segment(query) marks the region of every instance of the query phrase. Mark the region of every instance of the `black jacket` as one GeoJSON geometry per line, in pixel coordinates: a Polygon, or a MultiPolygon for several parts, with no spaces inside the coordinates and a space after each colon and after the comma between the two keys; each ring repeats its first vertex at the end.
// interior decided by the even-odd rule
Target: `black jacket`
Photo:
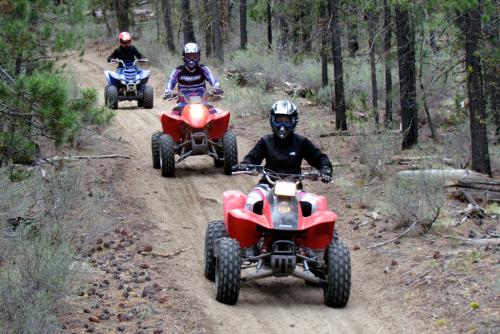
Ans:
{"type": "Polygon", "coordinates": [[[242,163],[249,164],[261,164],[264,159],[266,160],[265,167],[279,173],[284,173],[297,174],[301,173],[301,166],[303,158],[313,167],[320,170],[326,167],[332,170],[332,165],[327,155],[323,153],[307,138],[297,134],[293,133],[283,139],[281,139],[272,134],[267,135],[262,137],[245,157],[242,163]]]}
{"type": "MultiPolygon", "coordinates": [[[[129,47],[125,48],[124,47],[120,46],[114,50],[112,54],[107,59],[108,63],[109,62],[113,59],[120,59],[124,61],[133,61],[137,58],[138,59],[144,58],[143,56],[134,45],[130,45],[129,47]]],[[[118,67],[122,67],[121,63],[118,67]]]]}

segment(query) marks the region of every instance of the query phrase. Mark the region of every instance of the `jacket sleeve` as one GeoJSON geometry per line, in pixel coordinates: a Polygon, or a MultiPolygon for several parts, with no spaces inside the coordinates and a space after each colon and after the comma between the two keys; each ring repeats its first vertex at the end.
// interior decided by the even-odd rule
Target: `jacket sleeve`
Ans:
{"type": "Polygon", "coordinates": [[[138,59],[140,59],[145,58],[143,56],[138,50],[135,46],[131,46],[134,48],[132,49],[134,56],[138,59]]]}
{"type": "Polygon", "coordinates": [[[204,74],[206,79],[213,87],[218,84],[218,80],[217,80],[208,66],[202,65],[201,68],[204,74]]]}
{"type": "Polygon", "coordinates": [[[175,68],[172,72],[168,81],[166,85],[165,86],[165,90],[169,91],[173,91],[177,83],[178,78],[180,71],[179,69],[175,68]]]}
{"type": "Polygon", "coordinates": [[[266,148],[265,143],[263,138],[261,138],[256,144],[244,158],[242,162],[242,163],[249,164],[253,164],[260,165],[265,158],[266,156],[266,148]]]}
{"type": "Polygon", "coordinates": [[[118,49],[115,49],[111,55],[107,58],[107,62],[109,63],[112,59],[114,59],[118,58],[118,49]]]}
{"type": "Polygon", "coordinates": [[[304,157],[307,162],[313,167],[319,170],[324,169],[322,168],[327,167],[332,171],[332,165],[327,155],[325,154],[311,142],[308,138],[304,138],[301,149],[304,153],[304,157]]]}

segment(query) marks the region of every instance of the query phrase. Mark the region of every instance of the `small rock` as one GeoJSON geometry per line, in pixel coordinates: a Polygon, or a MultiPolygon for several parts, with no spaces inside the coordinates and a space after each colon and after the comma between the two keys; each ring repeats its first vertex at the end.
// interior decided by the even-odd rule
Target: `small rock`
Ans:
{"type": "Polygon", "coordinates": [[[118,320],[121,322],[130,321],[132,320],[132,316],[129,315],[124,313],[119,313],[117,316],[118,320]]]}
{"type": "Polygon", "coordinates": [[[391,266],[394,267],[398,265],[398,262],[396,260],[392,260],[391,262],[391,266]]]}
{"type": "Polygon", "coordinates": [[[439,251],[435,251],[433,255],[433,258],[437,260],[438,259],[442,257],[441,253],[439,251]]]}
{"type": "Polygon", "coordinates": [[[100,245],[96,246],[96,248],[97,251],[102,251],[103,249],[104,248],[100,245]]]}
{"type": "Polygon", "coordinates": [[[158,302],[161,304],[165,304],[163,303],[167,302],[168,298],[166,295],[161,296],[158,300],[158,302]]]}
{"type": "Polygon", "coordinates": [[[100,315],[99,318],[101,320],[109,320],[110,318],[110,314],[104,313],[100,315]]]}
{"type": "Polygon", "coordinates": [[[97,318],[93,316],[91,316],[90,318],[89,316],[89,321],[93,323],[100,323],[100,320],[97,318]]]}
{"type": "Polygon", "coordinates": [[[97,243],[98,245],[103,243],[103,239],[102,238],[98,238],[96,241],[96,245],[97,243]]]}
{"type": "Polygon", "coordinates": [[[360,246],[359,245],[355,245],[353,248],[354,252],[355,250],[359,250],[360,248],[360,246]]]}
{"type": "Polygon", "coordinates": [[[123,326],[119,326],[116,328],[118,332],[124,332],[125,331],[125,327],[123,326]]]}
{"type": "Polygon", "coordinates": [[[86,313],[90,313],[90,310],[86,309],[84,309],[83,312],[86,313]]]}
{"type": "Polygon", "coordinates": [[[150,267],[150,265],[146,263],[144,263],[140,265],[140,268],[143,269],[149,269],[150,267]]]}
{"type": "Polygon", "coordinates": [[[104,242],[103,245],[104,248],[109,249],[111,244],[108,242],[104,242]]]}
{"type": "Polygon", "coordinates": [[[394,244],[400,244],[401,242],[399,239],[397,240],[396,241],[395,239],[394,244]]]}
{"type": "Polygon", "coordinates": [[[471,230],[470,231],[468,235],[468,237],[472,239],[477,237],[477,233],[475,231],[471,230]]]}
{"type": "Polygon", "coordinates": [[[163,332],[163,330],[159,329],[157,329],[153,331],[153,334],[162,334],[163,332]]]}
{"type": "Polygon", "coordinates": [[[144,252],[151,252],[153,249],[154,248],[150,245],[145,245],[142,250],[144,252]]]}

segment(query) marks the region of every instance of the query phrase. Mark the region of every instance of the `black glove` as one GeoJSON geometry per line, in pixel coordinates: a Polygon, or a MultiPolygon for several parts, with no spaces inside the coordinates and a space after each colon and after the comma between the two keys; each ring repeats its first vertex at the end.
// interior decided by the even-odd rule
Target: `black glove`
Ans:
{"type": "Polygon", "coordinates": [[[327,167],[323,167],[320,171],[321,182],[328,183],[332,181],[332,172],[331,168],[327,167]]]}

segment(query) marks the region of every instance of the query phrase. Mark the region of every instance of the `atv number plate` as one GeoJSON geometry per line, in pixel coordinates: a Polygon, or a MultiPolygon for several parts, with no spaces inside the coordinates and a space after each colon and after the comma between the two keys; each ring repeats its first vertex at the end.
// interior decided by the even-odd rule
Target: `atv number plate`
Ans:
{"type": "Polygon", "coordinates": [[[277,181],[275,185],[275,190],[274,188],[275,195],[280,196],[284,196],[291,197],[296,195],[297,186],[295,182],[277,181]]]}

